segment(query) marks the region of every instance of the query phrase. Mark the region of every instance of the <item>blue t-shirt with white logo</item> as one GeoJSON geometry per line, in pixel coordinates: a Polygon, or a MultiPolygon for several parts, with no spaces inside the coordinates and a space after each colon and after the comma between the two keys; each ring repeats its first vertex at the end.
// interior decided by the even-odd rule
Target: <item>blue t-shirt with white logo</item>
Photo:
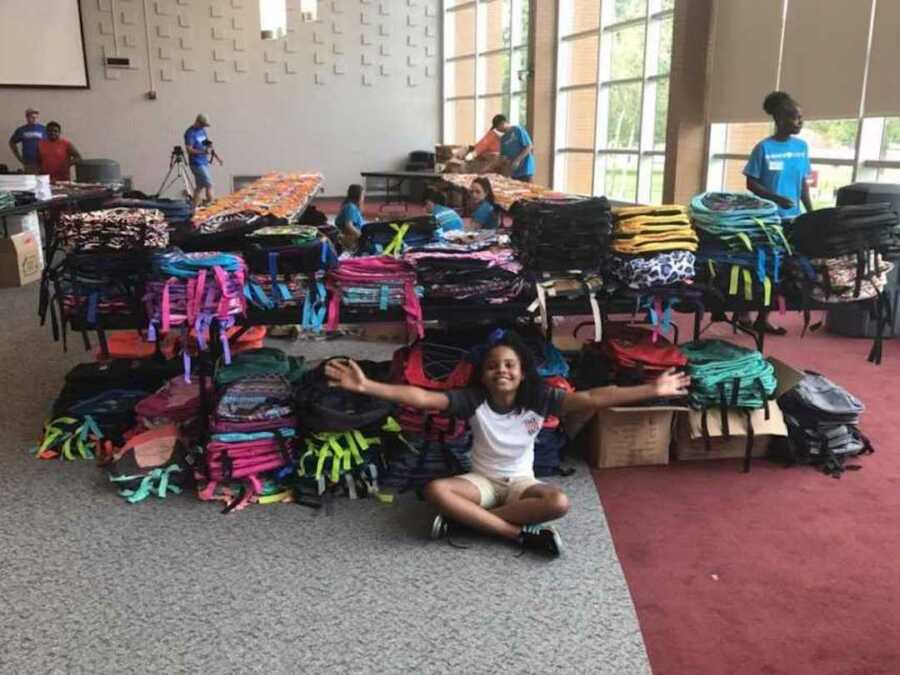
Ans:
{"type": "Polygon", "coordinates": [[[496,229],[498,226],[498,221],[496,211],[493,204],[485,200],[480,203],[472,212],[472,219],[484,228],[489,229],[496,229]]]}
{"type": "Polygon", "coordinates": [[[441,205],[435,204],[432,214],[438,225],[443,231],[460,230],[464,228],[463,222],[459,215],[451,208],[441,205]]]}
{"type": "Polygon", "coordinates": [[[364,222],[361,212],[357,205],[352,202],[345,202],[335,220],[335,225],[342,230],[347,224],[353,225],[357,229],[362,229],[364,222]]]}
{"type": "Polygon", "coordinates": [[[27,124],[19,127],[15,130],[10,139],[11,143],[15,144],[22,143],[22,155],[25,162],[31,164],[38,162],[37,152],[39,140],[46,139],[46,130],[44,125],[38,124],[27,124]]]}
{"type": "Polygon", "coordinates": [[[745,176],[756,179],[772,192],[792,200],[794,204],[790,209],[779,208],[779,213],[782,218],[792,218],[801,214],[801,198],[803,183],[810,172],[810,163],[807,143],[801,139],[793,137],[781,142],[770,137],[761,141],[755,146],[743,171],[745,176]]]}
{"type": "MultiPolygon", "coordinates": [[[[501,155],[507,158],[511,161],[515,160],[525,147],[532,145],[532,141],[526,130],[518,126],[511,126],[504,134],[501,139],[501,155]]],[[[513,173],[513,178],[523,178],[533,176],[535,168],[533,153],[530,153],[513,173]]]]}
{"type": "Polygon", "coordinates": [[[209,155],[205,152],[206,148],[202,145],[204,141],[209,139],[203,127],[198,128],[191,125],[186,131],[184,135],[184,143],[186,147],[204,151],[203,154],[190,154],[189,159],[190,164],[197,166],[209,165],[209,155]]]}

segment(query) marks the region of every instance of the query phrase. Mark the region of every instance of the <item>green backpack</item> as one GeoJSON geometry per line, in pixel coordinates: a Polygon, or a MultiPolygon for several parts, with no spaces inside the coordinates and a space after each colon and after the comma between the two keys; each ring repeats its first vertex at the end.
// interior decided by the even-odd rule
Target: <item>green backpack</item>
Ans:
{"type": "Polygon", "coordinates": [[[753,442],[753,432],[750,414],[751,410],[765,409],[765,418],[769,420],[769,401],[773,398],[777,383],[773,365],[765,359],[761,353],[720,340],[702,340],[679,346],[688,361],[686,371],[691,378],[689,399],[692,407],[702,410],[701,424],[704,440],[709,449],[710,443],[707,421],[708,408],[718,408],[721,416],[721,426],[724,437],[731,438],[727,413],[729,409],[743,410],[747,423],[747,452],[745,458],[745,471],[748,471],[753,442]]]}
{"type": "Polygon", "coordinates": [[[718,406],[751,409],[763,408],[774,393],[776,386],[774,367],[758,352],[720,340],[702,340],[681,345],[681,351],[688,359],[687,372],[692,378],[690,398],[692,406],[702,408],[718,406]]]}
{"type": "Polygon", "coordinates": [[[277,348],[264,347],[258,349],[241,352],[232,356],[231,365],[226,365],[222,359],[217,364],[214,377],[217,390],[237,380],[253,375],[270,374],[282,375],[292,384],[297,384],[304,372],[304,361],[302,357],[289,356],[277,348]]]}

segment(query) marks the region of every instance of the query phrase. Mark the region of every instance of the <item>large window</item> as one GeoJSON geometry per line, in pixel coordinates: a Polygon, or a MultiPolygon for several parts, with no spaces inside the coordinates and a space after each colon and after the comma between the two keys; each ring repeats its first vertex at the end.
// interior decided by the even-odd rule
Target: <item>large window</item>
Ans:
{"type": "MultiPolygon", "coordinates": [[[[806,121],[800,137],[808,142],[812,172],[808,180],[811,199],[816,208],[835,205],[838,188],[857,181],[900,183],[900,118],[864,118],[859,119],[821,120],[806,121]]],[[[742,172],[753,146],[759,141],[773,133],[773,125],[764,123],[716,124],[711,125],[709,167],[707,179],[707,190],[746,190],[746,180],[742,172]]]]}
{"type": "Polygon", "coordinates": [[[669,84],[674,0],[560,0],[558,40],[554,188],[568,192],[603,195],[619,201],[648,203],[661,202],[669,84]]]}
{"type": "Polygon", "coordinates": [[[464,2],[449,0],[445,2],[444,39],[444,114],[443,135],[445,144],[473,144],[489,129],[492,117],[499,113],[505,114],[513,124],[526,125],[528,70],[529,0],[483,0],[464,2]]]}

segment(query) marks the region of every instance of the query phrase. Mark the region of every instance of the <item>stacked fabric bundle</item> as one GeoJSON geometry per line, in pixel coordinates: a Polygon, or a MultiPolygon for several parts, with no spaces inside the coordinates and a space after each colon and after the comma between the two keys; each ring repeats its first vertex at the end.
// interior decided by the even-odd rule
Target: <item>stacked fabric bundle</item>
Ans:
{"type": "MultiPolygon", "coordinates": [[[[221,499],[229,502],[224,512],[243,508],[252,502],[272,496],[271,487],[290,470],[296,434],[297,419],[294,408],[292,383],[297,382],[302,375],[302,364],[274,349],[261,349],[236,355],[231,364],[219,363],[215,376],[216,402],[211,421],[211,437],[203,452],[198,495],[204,500],[221,499]],[[235,482],[240,486],[235,497],[235,482]]],[[[288,494],[276,489],[275,494],[288,494]]]]}
{"type": "Polygon", "coordinates": [[[250,272],[245,294],[253,305],[264,310],[279,308],[296,308],[298,322],[304,329],[320,331],[326,318],[327,296],[324,281],[324,272],[338,261],[332,243],[314,227],[302,225],[265,226],[248,236],[245,256],[250,272]]]}
{"type": "Polygon", "coordinates": [[[448,303],[457,302],[494,304],[507,302],[518,298],[526,292],[528,284],[522,275],[522,265],[515,260],[512,249],[499,245],[499,238],[495,234],[489,233],[480,238],[464,244],[456,244],[453,240],[420,248],[406,254],[403,259],[415,269],[418,281],[422,285],[425,300],[436,303],[448,303]]]}
{"type": "Polygon", "coordinates": [[[707,411],[711,408],[718,408],[721,419],[721,425],[724,437],[731,437],[727,413],[730,408],[744,411],[749,431],[747,435],[748,443],[745,468],[749,471],[749,459],[752,446],[752,429],[749,411],[765,408],[768,419],[769,408],[768,403],[774,392],[777,384],[773,367],[760,352],[751,350],[720,340],[702,340],[682,345],[681,349],[688,362],[686,371],[691,378],[689,399],[692,407],[702,410],[702,429],[707,430],[707,411]]]}
{"type": "MultiPolygon", "coordinates": [[[[221,342],[227,359],[231,358],[226,329],[233,325],[235,317],[244,313],[246,309],[244,290],[246,267],[241,256],[216,252],[187,253],[174,249],[152,257],[152,267],[156,280],[147,282],[144,300],[149,321],[148,333],[154,341],[159,332],[166,333],[173,327],[180,326],[185,335],[193,329],[202,349],[207,348],[204,340],[214,319],[219,322],[221,342]]],[[[185,351],[186,365],[189,359],[185,351]]]]}
{"type": "Polygon", "coordinates": [[[369,256],[343,260],[326,274],[326,287],[330,295],[329,299],[327,329],[336,331],[340,322],[340,310],[342,305],[384,311],[391,307],[401,307],[405,313],[408,330],[411,335],[423,336],[422,311],[419,299],[423,290],[416,285],[416,275],[410,263],[385,256],[369,256]]]}
{"type": "Polygon", "coordinates": [[[416,249],[439,241],[440,229],[433,216],[421,216],[421,217],[405,219],[401,222],[393,222],[389,223],[377,222],[368,223],[363,226],[356,250],[356,255],[392,255],[396,257],[411,249],[416,249]]]}
{"type": "Polygon", "coordinates": [[[140,249],[150,249],[165,248],[169,242],[168,228],[162,212],[155,210],[124,208],[116,208],[103,210],[61,215],[56,234],[61,245],[66,252],[113,252],[134,251],[140,249]]]}
{"type": "Polygon", "coordinates": [[[707,192],[695,196],[691,201],[690,210],[694,225],[700,236],[700,248],[697,255],[698,268],[702,271],[704,280],[731,296],[764,308],[771,305],[782,276],[781,271],[785,256],[791,254],[791,248],[783,232],[776,204],[748,192],[707,192]]]}
{"type": "Polygon", "coordinates": [[[605,197],[555,202],[550,200],[518,202],[510,209],[513,217],[512,241],[517,257],[532,272],[580,270],[592,270],[603,266],[612,232],[611,217],[609,203],[605,197]]]}
{"type": "Polygon", "coordinates": [[[858,467],[845,465],[846,459],[862,454],[874,452],[871,444],[858,428],[860,415],[865,409],[863,403],[854,396],[818,373],[807,372],[798,384],[779,398],[778,403],[784,413],[789,435],[788,461],[817,465],[828,475],[839,479],[845,469],[858,467]]]}
{"type": "Polygon", "coordinates": [[[615,253],[610,260],[610,271],[617,280],[633,289],[643,289],[683,282],[691,282],[694,276],[694,253],[698,240],[684,208],[680,206],[623,207],[614,211],[614,236],[611,246],[615,253]]]}

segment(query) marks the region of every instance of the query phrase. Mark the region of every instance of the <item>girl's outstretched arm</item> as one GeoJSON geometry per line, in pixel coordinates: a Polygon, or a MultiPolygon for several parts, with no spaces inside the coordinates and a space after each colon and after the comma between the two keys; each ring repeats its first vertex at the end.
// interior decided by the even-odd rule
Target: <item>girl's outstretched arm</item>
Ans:
{"type": "Polygon", "coordinates": [[[609,386],[596,388],[579,392],[566,393],[562,403],[562,410],[564,414],[595,411],[601,408],[630,404],[653,398],[662,398],[686,395],[690,380],[688,375],[669,369],[651,383],[639,386],[625,387],[609,386]]]}
{"type": "Polygon", "coordinates": [[[334,386],[338,386],[348,391],[367,395],[402,405],[427,410],[445,411],[449,405],[449,399],[444,393],[429,391],[415,386],[387,384],[369,380],[354,360],[334,359],[327,362],[325,368],[326,375],[334,386]]]}

